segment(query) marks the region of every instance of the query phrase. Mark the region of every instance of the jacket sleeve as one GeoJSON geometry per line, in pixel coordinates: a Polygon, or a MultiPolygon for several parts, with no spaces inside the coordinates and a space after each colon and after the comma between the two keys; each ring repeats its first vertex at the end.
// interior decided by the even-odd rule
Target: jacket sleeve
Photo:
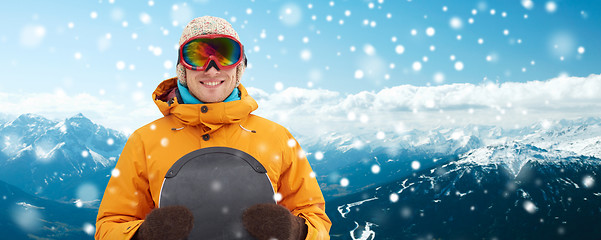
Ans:
{"type": "Polygon", "coordinates": [[[325,201],[314,174],[304,153],[300,146],[288,131],[286,131],[288,138],[284,143],[285,147],[283,163],[277,191],[282,197],[279,204],[287,208],[295,215],[305,219],[308,227],[307,239],[315,240],[330,239],[329,232],[332,223],[325,213],[325,201]]]}
{"type": "Polygon", "coordinates": [[[140,137],[135,131],[128,140],[113,171],[102,200],[97,217],[95,240],[108,239],[112,240],[131,239],[143,221],[147,213],[148,213],[155,207],[150,194],[146,166],[146,160],[144,146],[140,137]]]}

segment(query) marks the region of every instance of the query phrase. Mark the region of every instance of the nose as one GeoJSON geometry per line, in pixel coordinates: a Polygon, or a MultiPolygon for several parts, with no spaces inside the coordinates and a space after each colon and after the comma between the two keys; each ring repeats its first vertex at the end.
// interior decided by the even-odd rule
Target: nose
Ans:
{"type": "Polygon", "coordinates": [[[205,70],[205,74],[211,75],[215,75],[219,74],[220,71],[219,71],[217,67],[208,66],[210,67],[205,70]]]}
{"type": "Polygon", "coordinates": [[[216,71],[218,73],[220,69],[215,61],[215,60],[210,59],[208,64],[205,70],[206,74],[207,73],[213,69],[215,69],[212,71],[216,71]]]}

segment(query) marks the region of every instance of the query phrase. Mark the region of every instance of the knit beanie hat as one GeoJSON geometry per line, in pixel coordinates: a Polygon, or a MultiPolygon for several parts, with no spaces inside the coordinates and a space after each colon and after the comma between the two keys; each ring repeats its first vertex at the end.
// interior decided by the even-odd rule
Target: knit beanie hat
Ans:
{"type": "MultiPolygon", "coordinates": [[[[221,34],[230,36],[240,41],[239,37],[237,33],[233,28],[231,24],[224,19],[218,17],[208,16],[205,16],[196,18],[189,22],[184,29],[179,41],[179,46],[191,38],[202,35],[215,34],[221,34]]],[[[178,63],[176,67],[177,76],[179,81],[183,86],[187,87],[186,71],[182,64],[178,63]]],[[[236,67],[236,76],[237,84],[239,84],[240,80],[245,68],[244,62],[236,67]]]]}

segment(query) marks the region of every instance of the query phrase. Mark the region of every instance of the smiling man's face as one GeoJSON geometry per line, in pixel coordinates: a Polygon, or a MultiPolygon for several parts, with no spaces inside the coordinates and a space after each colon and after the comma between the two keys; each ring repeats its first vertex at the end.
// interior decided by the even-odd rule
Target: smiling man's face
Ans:
{"type": "Polygon", "coordinates": [[[208,103],[221,102],[228,97],[236,86],[236,67],[225,70],[218,70],[214,67],[212,67],[206,71],[195,71],[186,69],[187,86],[191,94],[204,103],[208,103]]]}

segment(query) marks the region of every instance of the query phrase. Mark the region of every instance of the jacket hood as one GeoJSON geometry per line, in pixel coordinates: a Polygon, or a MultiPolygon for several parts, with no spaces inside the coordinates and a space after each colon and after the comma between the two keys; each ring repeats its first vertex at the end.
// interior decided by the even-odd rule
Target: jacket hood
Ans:
{"type": "Polygon", "coordinates": [[[247,118],[251,112],[258,108],[258,104],[248,93],[241,83],[238,87],[241,100],[226,102],[199,104],[185,104],[179,103],[175,93],[177,89],[177,77],[162,81],[153,93],[152,96],[155,103],[164,116],[172,115],[184,124],[194,126],[199,125],[203,125],[210,128],[211,130],[215,130],[224,124],[238,123],[247,118]]]}

